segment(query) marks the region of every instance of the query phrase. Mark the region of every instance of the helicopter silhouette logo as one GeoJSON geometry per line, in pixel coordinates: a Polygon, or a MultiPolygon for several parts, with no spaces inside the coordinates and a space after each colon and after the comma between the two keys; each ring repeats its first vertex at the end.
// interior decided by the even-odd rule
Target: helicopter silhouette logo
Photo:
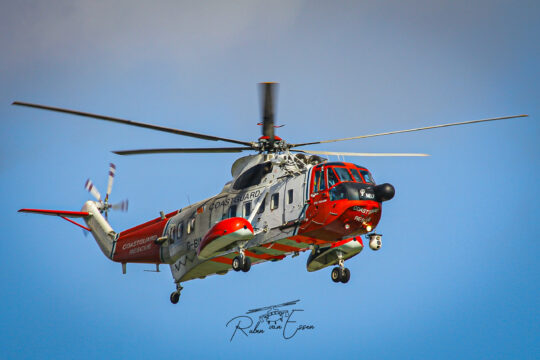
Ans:
{"type": "Polygon", "coordinates": [[[278,323],[283,323],[284,319],[289,318],[289,310],[278,309],[282,307],[294,305],[300,301],[299,298],[298,300],[290,301],[285,303],[258,308],[249,310],[245,313],[250,314],[261,311],[267,310],[266,313],[259,316],[258,322],[255,328],[257,328],[259,324],[266,322],[270,329],[274,329],[278,327],[278,323]]]}

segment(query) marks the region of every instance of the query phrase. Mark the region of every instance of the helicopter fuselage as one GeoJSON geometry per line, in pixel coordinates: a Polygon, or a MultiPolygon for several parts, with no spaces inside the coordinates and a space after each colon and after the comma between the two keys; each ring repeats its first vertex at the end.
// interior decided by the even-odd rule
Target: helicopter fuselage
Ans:
{"type": "Polygon", "coordinates": [[[227,183],[219,194],[122,232],[116,236],[110,258],[118,262],[163,263],[170,264],[174,279],[178,282],[215,274],[224,274],[230,270],[234,258],[243,250],[252,263],[281,260],[288,255],[294,255],[309,249],[329,248],[336,243],[353,240],[358,243],[353,252],[364,247],[360,236],[374,230],[381,217],[381,200],[368,169],[354,164],[341,162],[328,163],[317,157],[308,157],[299,154],[261,155],[240,158],[232,167],[233,180],[227,183]],[[199,253],[205,237],[218,223],[231,218],[246,218],[253,227],[253,235],[249,241],[240,245],[236,243],[209,258],[201,258],[199,253]]]}

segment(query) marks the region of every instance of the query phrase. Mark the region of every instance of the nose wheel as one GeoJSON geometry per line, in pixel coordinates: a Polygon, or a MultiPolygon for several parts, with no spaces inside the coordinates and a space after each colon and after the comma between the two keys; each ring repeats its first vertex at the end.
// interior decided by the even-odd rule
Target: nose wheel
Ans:
{"type": "Polygon", "coordinates": [[[339,266],[333,268],[331,273],[331,277],[332,281],[337,283],[339,282],[343,283],[347,283],[350,279],[350,271],[348,268],[344,267],[344,261],[340,252],[338,255],[338,264],[339,266]]]}

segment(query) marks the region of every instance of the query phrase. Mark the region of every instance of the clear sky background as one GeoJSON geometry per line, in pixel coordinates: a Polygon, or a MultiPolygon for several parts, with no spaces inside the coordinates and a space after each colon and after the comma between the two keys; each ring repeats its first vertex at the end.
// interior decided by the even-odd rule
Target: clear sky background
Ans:
{"type": "Polygon", "coordinates": [[[2,230],[0,274],[0,358],[370,358],[384,359],[455,358],[536,358],[540,352],[539,272],[540,90],[540,7],[538,1],[382,1],[325,2],[287,1],[249,1],[230,2],[128,1],[4,1],[0,6],[0,185],[3,205],[0,211],[2,230]],[[160,274],[145,272],[151,265],[128,265],[128,275],[121,275],[121,266],[105,258],[91,237],[61,219],[16,213],[22,207],[78,210],[89,197],[82,186],[89,176],[104,193],[109,161],[118,165],[112,201],[130,198],[130,212],[110,214],[112,228],[119,231],[178,208],[218,193],[228,180],[235,155],[167,155],[119,157],[109,150],[155,147],[202,147],[223,144],[9,105],[15,100],[47,104],[250,141],[260,136],[257,82],[280,81],[277,111],[278,134],[291,143],[336,138],[528,112],[529,118],[316,146],[311,149],[353,152],[426,152],[430,158],[346,158],[370,168],[376,181],[393,183],[397,196],[385,205],[378,231],[384,235],[380,252],[366,250],[346,264],[353,274],[348,285],[331,283],[329,269],[307,274],[307,252],[296,258],[254,266],[249,273],[235,273],[187,282],[178,306],[171,305],[168,298],[174,286],[169,269],[164,265],[160,274]],[[297,319],[316,328],[285,341],[278,333],[237,337],[230,342],[231,330],[224,325],[231,318],[253,308],[298,299],[303,312],[297,319]]]}

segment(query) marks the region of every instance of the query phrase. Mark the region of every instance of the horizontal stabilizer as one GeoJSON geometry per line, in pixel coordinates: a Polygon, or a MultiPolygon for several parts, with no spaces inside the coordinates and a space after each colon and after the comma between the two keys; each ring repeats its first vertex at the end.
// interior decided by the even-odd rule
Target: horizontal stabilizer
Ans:
{"type": "Polygon", "coordinates": [[[45,215],[58,216],[62,217],[77,218],[83,218],[91,215],[89,212],[77,211],[50,210],[46,209],[27,209],[26,208],[18,210],[18,212],[33,213],[45,215]]]}

